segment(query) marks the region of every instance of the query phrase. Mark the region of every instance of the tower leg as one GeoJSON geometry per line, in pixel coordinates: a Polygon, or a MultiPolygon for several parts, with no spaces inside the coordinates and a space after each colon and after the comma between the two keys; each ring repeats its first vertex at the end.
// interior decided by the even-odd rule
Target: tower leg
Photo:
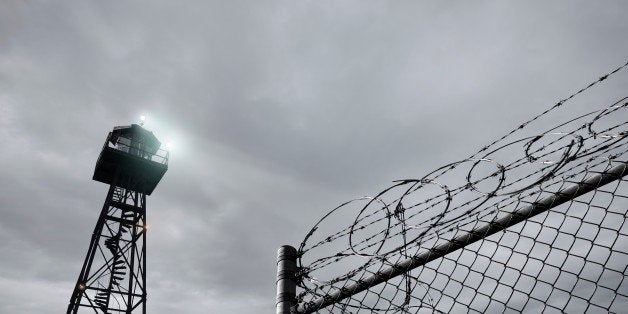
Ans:
{"type": "Polygon", "coordinates": [[[111,185],[98,220],[94,229],[89,248],[68,306],[67,313],[78,313],[81,308],[90,313],[105,313],[118,312],[127,313],[140,312],[145,313],[146,287],[145,283],[146,273],[146,262],[145,258],[146,246],[146,196],[142,193],[111,185]]]}

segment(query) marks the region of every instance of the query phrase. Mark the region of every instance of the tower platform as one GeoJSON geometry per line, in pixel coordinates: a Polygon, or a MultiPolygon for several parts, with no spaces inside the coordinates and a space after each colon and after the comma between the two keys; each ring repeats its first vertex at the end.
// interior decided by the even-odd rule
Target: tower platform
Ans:
{"type": "Polygon", "coordinates": [[[116,127],[109,134],[98,159],[94,172],[93,179],[102,183],[111,184],[115,181],[117,186],[150,195],[164,175],[168,168],[169,153],[165,150],[159,149],[160,143],[152,133],[135,124],[131,125],[116,127]]]}

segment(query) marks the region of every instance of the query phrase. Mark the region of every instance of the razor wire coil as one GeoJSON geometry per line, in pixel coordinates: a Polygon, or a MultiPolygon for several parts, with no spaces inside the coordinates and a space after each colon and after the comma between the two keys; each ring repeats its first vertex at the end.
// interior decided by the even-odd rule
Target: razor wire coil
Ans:
{"type": "Polygon", "coordinates": [[[624,281],[628,267],[628,226],[625,222],[628,209],[628,180],[621,178],[540,214],[462,248],[449,252],[435,252],[437,248],[509,215],[517,214],[518,209],[535,204],[591,177],[628,162],[628,96],[619,99],[604,108],[570,118],[534,135],[517,135],[523,130],[594,86],[627,67],[626,63],[558,102],[467,158],[446,165],[418,178],[398,180],[378,193],[346,202],[328,212],[307,234],[298,249],[297,304],[294,311],[300,313],[340,313],[498,312],[534,310],[549,312],[591,311],[620,312],[622,305],[628,304],[628,281],[624,281]],[[399,269],[404,262],[422,256],[442,253],[436,259],[413,269],[399,269]],[[393,273],[401,274],[371,285],[371,277],[383,277],[393,273]]]}

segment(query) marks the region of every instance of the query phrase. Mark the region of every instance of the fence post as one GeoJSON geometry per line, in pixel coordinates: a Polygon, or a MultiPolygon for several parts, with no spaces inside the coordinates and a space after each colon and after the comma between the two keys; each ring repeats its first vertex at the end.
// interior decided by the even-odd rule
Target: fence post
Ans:
{"type": "Polygon", "coordinates": [[[278,249],[277,256],[277,278],[276,285],[277,289],[276,304],[276,314],[291,314],[291,307],[296,306],[296,269],[297,251],[294,247],[287,245],[283,245],[278,249]]]}

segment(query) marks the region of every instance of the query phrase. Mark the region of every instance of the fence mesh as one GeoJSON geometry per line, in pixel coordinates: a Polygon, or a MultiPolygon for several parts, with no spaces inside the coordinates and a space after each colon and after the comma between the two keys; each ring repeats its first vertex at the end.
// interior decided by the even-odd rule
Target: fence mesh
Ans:
{"type": "Polygon", "coordinates": [[[625,223],[628,209],[628,182],[623,177],[628,159],[628,97],[618,99],[597,110],[560,120],[551,116],[552,111],[567,105],[571,99],[626,67],[624,64],[524,123],[470,157],[446,165],[422,177],[397,181],[379,193],[347,202],[330,211],[308,233],[298,249],[297,306],[294,310],[299,313],[352,313],[493,312],[623,312],[628,303],[628,283],[625,279],[628,265],[628,227],[625,223]],[[569,189],[580,189],[584,180],[598,177],[612,170],[617,176],[607,184],[599,184],[559,205],[551,203],[543,212],[497,232],[486,232],[486,226],[509,221],[523,209],[533,207],[569,189]],[[552,125],[539,133],[530,124],[545,119],[552,125]],[[479,232],[486,233],[472,242],[465,237],[479,232]]]}

